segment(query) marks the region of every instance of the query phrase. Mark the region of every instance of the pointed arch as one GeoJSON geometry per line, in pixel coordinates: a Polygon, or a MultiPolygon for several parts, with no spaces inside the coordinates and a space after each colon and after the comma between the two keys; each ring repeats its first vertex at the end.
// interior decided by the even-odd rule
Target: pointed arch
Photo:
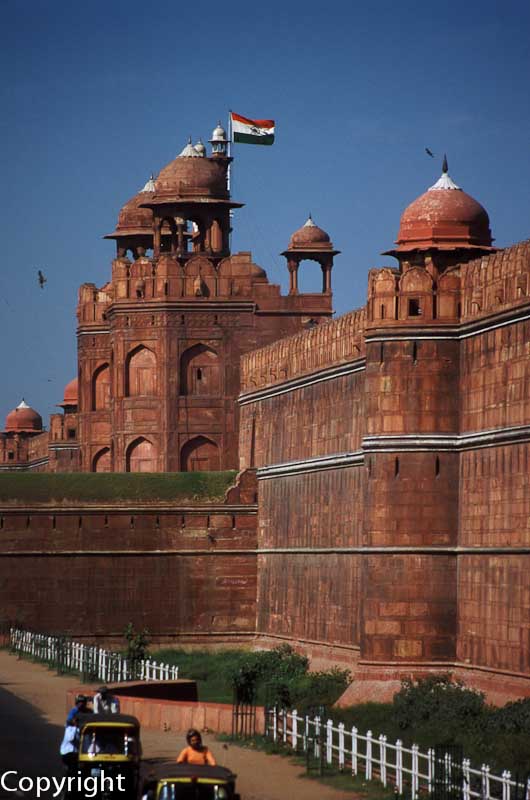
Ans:
{"type": "Polygon", "coordinates": [[[126,451],[126,472],[158,472],[157,455],[157,448],[153,443],[144,437],[139,437],[129,444],[126,451]]]}
{"type": "Polygon", "coordinates": [[[91,410],[101,410],[110,408],[110,372],[109,363],[104,363],[97,367],[93,374],[91,388],[91,410]]]}
{"type": "Polygon", "coordinates": [[[125,393],[127,397],[138,396],[153,396],[157,394],[158,383],[157,378],[157,362],[155,353],[144,345],[140,345],[129,353],[126,359],[126,367],[125,376],[126,380],[125,393]]]}
{"type": "Polygon", "coordinates": [[[202,396],[221,396],[221,373],[219,357],[214,349],[203,343],[199,343],[187,349],[182,355],[180,362],[180,391],[181,395],[202,396]]]}
{"type": "Polygon", "coordinates": [[[197,436],[186,443],[181,450],[181,471],[186,472],[211,471],[218,471],[220,467],[219,449],[217,444],[213,441],[203,436],[197,436]]]}
{"type": "Polygon", "coordinates": [[[92,472],[111,472],[111,455],[109,447],[103,448],[94,455],[92,462],[92,472]]]}

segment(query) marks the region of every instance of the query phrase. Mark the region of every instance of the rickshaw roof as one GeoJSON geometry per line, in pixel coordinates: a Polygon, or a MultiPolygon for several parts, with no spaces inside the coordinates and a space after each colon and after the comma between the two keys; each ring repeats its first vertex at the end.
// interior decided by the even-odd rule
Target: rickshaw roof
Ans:
{"type": "Polygon", "coordinates": [[[230,769],[221,766],[201,765],[194,765],[186,763],[178,764],[175,762],[167,762],[153,767],[145,777],[145,782],[151,782],[163,780],[169,780],[173,778],[200,778],[230,782],[235,780],[236,776],[230,769]]]}
{"type": "Polygon", "coordinates": [[[138,719],[132,715],[120,714],[115,714],[111,713],[107,714],[102,714],[89,713],[85,714],[79,714],[79,725],[80,729],[84,728],[87,725],[108,725],[125,726],[123,725],[133,726],[138,729],[140,729],[140,723],[138,719]]]}

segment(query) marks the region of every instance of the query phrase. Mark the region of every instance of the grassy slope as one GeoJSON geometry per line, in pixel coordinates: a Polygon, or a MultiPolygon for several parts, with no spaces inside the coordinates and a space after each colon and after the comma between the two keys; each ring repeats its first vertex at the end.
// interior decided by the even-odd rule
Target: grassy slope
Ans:
{"type": "Polygon", "coordinates": [[[222,500],[225,492],[235,479],[236,471],[223,472],[154,473],[121,473],[9,474],[0,475],[0,502],[17,503],[30,503],[76,501],[110,502],[117,501],[204,501],[222,500]]]}

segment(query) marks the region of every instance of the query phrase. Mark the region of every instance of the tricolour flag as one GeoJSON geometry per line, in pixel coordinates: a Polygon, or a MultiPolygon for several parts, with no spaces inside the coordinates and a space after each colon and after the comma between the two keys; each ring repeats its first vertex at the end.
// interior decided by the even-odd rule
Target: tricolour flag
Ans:
{"type": "Polygon", "coordinates": [[[251,120],[235,113],[231,111],[232,141],[234,142],[263,145],[272,145],[274,141],[274,137],[275,125],[274,120],[251,120]]]}

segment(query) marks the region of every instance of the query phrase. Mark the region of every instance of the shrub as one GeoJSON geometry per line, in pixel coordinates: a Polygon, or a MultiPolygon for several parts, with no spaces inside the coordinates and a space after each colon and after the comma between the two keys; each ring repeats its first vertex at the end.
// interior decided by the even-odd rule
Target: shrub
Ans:
{"type": "Polygon", "coordinates": [[[400,728],[405,729],[418,726],[428,722],[435,727],[441,728],[455,722],[459,727],[471,725],[481,717],[485,708],[483,693],[467,688],[460,682],[452,682],[450,674],[438,676],[431,676],[416,681],[410,680],[403,681],[401,690],[394,696],[393,707],[395,718],[400,728]]]}

